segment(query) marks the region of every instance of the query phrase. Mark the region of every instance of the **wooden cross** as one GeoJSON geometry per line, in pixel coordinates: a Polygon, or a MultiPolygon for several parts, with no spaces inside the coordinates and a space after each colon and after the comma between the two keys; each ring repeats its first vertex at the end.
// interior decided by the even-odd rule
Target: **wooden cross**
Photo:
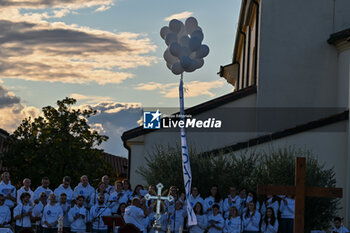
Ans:
{"type": "Polygon", "coordinates": [[[342,188],[334,188],[312,187],[306,187],[305,183],[306,179],[306,159],[302,157],[296,158],[295,177],[295,186],[282,186],[262,185],[258,185],[258,195],[265,195],[269,194],[274,195],[290,195],[295,196],[295,205],[294,228],[294,233],[304,233],[304,221],[305,199],[306,196],[315,197],[342,198],[342,188]]]}
{"type": "Polygon", "coordinates": [[[160,220],[161,216],[160,209],[161,201],[163,200],[167,200],[171,203],[174,199],[171,195],[166,197],[161,196],[162,194],[163,184],[159,183],[156,187],[157,187],[157,196],[151,196],[150,194],[146,194],[145,197],[146,200],[148,200],[152,199],[157,200],[156,212],[155,217],[155,224],[153,225],[153,229],[154,227],[156,233],[158,233],[159,230],[161,230],[161,225],[160,220]]]}

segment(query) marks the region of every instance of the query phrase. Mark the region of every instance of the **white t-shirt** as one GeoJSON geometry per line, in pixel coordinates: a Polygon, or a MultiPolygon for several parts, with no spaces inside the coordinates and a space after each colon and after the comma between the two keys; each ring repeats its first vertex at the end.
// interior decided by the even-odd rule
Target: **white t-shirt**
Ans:
{"type": "Polygon", "coordinates": [[[41,186],[39,186],[34,192],[34,200],[35,200],[39,199],[39,195],[43,192],[45,193],[47,197],[52,193],[52,190],[51,189],[47,187],[48,188],[45,188],[41,186]]]}
{"type": "Polygon", "coordinates": [[[211,207],[215,204],[219,205],[220,211],[221,213],[223,210],[223,202],[221,199],[219,202],[215,202],[215,201],[214,197],[210,196],[208,197],[204,200],[204,204],[203,208],[204,211],[208,216],[212,214],[212,211],[207,209],[213,208],[211,207]]]}
{"type": "Polygon", "coordinates": [[[272,225],[269,221],[267,225],[263,219],[262,221],[261,228],[261,232],[264,233],[276,233],[278,232],[278,228],[279,224],[278,225],[278,220],[276,219],[274,224],[272,225]]]}
{"type": "Polygon", "coordinates": [[[204,205],[204,200],[201,198],[199,194],[195,197],[191,196],[193,195],[191,194],[189,199],[190,201],[190,203],[192,207],[193,208],[197,202],[201,203],[202,205],[202,209],[204,205]]]}
{"type": "Polygon", "coordinates": [[[85,232],[86,230],[86,223],[88,215],[87,214],[87,210],[83,207],[80,208],[76,205],[70,209],[68,213],[68,217],[71,224],[71,231],[76,232],[85,232]],[[74,220],[74,217],[78,215],[78,214],[86,216],[84,218],[80,217],[74,220]]]}
{"type": "Polygon", "coordinates": [[[340,228],[335,228],[334,227],[333,232],[342,233],[349,233],[349,230],[345,227],[343,225],[343,232],[340,226],[340,228]]]}
{"type": "Polygon", "coordinates": [[[254,216],[251,211],[247,217],[245,212],[244,214],[243,212],[243,225],[244,231],[259,231],[259,227],[261,215],[258,211],[255,211],[255,212],[254,216]]]}
{"type": "Polygon", "coordinates": [[[73,196],[74,199],[76,199],[76,197],[80,195],[84,196],[84,206],[86,207],[90,207],[90,197],[95,191],[95,189],[89,184],[85,187],[81,184],[83,183],[79,183],[74,189],[73,196]]]}
{"type": "Polygon", "coordinates": [[[59,187],[54,190],[54,193],[56,197],[56,200],[59,201],[60,196],[63,192],[64,193],[67,195],[67,202],[70,204],[73,198],[73,191],[70,186],[66,189],[62,186],[64,185],[62,183],[59,187]]]}
{"type": "Polygon", "coordinates": [[[197,220],[197,224],[189,227],[189,232],[192,233],[204,233],[208,225],[208,220],[206,215],[204,214],[202,215],[196,215],[197,220]]]}
{"type": "Polygon", "coordinates": [[[285,204],[283,200],[281,201],[280,208],[281,214],[281,218],[292,219],[294,219],[295,205],[295,201],[294,199],[286,198],[287,204],[285,204]]]}
{"type": "Polygon", "coordinates": [[[225,226],[225,221],[221,214],[220,213],[216,215],[210,214],[208,217],[208,227],[213,224],[210,223],[212,223],[217,227],[221,228],[221,230],[215,229],[217,228],[211,227],[209,228],[208,233],[221,233],[223,232],[224,224],[225,226]]]}
{"type": "Polygon", "coordinates": [[[22,186],[17,192],[17,203],[21,203],[21,202],[20,198],[23,193],[29,193],[30,195],[30,204],[33,205],[33,201],[34,195],[33,191],[29,188],[29,190],[25,190],[24,186],[22,186]]]}
{"type": "Polygon", "coordinates": [[[237,196],[233,197],[229,195],[224,201],[223,204],[224,217],[227,218],[228,218],[229,214],[229,209],[233,206],[235,206],[238,211],[240,207],[240,203],[239,196],[235,195],[237,196]],[[231,202],[229,202],[229,199],[231,199],[231,202]]]}
{"type": "Polygon", "coordinates": [[[143,224],[143,220],[145,216],[143,211],[141,208],[131,205],[132,206],[128,206],[125,210],[124,219],[126,223],[131,223],[135,225],[139,230],[143,232],[147,232],[143,224]]]}
{"type": "Polygon", "coordinates": [[[5,199],[5,205],[6,205],[10,208],[11,208],[15,205],[13,201],[9,199],[6,198],[9,193],[13,198],[16,198],[16,189],[10,182],[7,184],[5,184],[2,180],[0,183],[0,194],[4,195],[5,199]]]}
{"type": "Polygon", "coordinates": [[[46,224],[45,225],[45,221],[49,223],[50,224],[52,224],[57,221],[57,224],[53,227],[56,228],[58,227],[58,223],[59,217],[63,217],[63,211],[61,207],[58,203],[57,203],[53,205],[53,206],[49,204],[46,205],[43,211],[43,217],[42,219],[43,225],[41,225],[45,228],[48,228],[46,224]]]}
{"type": "MultiPolygon", "coordinates": [[[[32,212],[32,216],[34,217],[38,217],[42,218],[43,214],[43,212],[44,206],[42,202],[40,202],[34,206],[32,212]]],[[[40,219],[38,222],[37,220],[35,224],[38,225],[42,225],[42,223],[40,219]]]]}
{"type": "MultiPolygon", "coordinates": [[[[2,224],[2,226],[5,222],[8,223],[11,221],[11,212],[9,208],[4,203],[1,207],[0,205],[0,224],[2,224]]],[[[10,226],[9,224],[5,224],[5,226],[10,226]]]]}
{"type": "Polygon", "coordinates": [[[92,221],[92,225],[93,229],[100,230],[105,230],[108,228],[107,225],[105,225],[103,221],[102,216],[107,216],[111,215],[111,210],[105,205],[97,205],[99,204],[95,205],[90,209],[90,221],[92,221]]]}
{"type": "MultiPolygon", "coordinates": [[[[32,208],[29,204],[25,205],[22,205],[20,202],[14,209],[13,213],[13,217],[23,214],[25,214],[32,210],[32,208]]],[[[16,225],[22,227],[31,227],[31,222],[30,215],[26,215],[24,218],[18,219],[16,221],[16,225]]]]}
{"type": "Polygon", "coordinates": [[[225,222],[224,233],[241,233],[242,228],[242,224],[241,217],[239,216],[229,219],[226,219],[225,222]]]}
{"type": "Polygon", "coordinates": [[[125,205],[128,201],[128,197],[123,191],[118,193],[118,192],[114,191],[116,192],[111,193],[109,197],[108,201],[110,201],[111,209],[112,213],[116,213],[121,203],[125,203],[125,205]]]}

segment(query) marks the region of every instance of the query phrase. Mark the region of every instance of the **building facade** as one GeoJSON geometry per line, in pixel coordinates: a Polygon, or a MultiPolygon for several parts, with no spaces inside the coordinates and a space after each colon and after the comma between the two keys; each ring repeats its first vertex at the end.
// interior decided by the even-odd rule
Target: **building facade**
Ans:
{"type": "MultiPolygon", "coordinates": [[[[247,108],[278,111],[296,114],[279,125],[273,125],[273,116],[260,111],[253,111],[251,116],[241,119],[240,123],[253,126],[253,130],[247,130],[204,133],[188,130],[188,143],[200,153],[232,150],[237,151],[249,149],[258,150],[266,150],[271,146],[277,147],[294,146],[312,150],[321,163],[326,163],[327,168],[335,167],[337,186],[343,188],[342,210],[339,214],[345,217],[345,225],[350,225],[350,183],[349,106],[350,48],[350,0],[293,0],[243,0],[241,7],[232,60],[230,64],[220,67],[220,76],[226,79],[229,85],[233,85],[233,92],[212,100],[187,109],[186,113],[199,117],[209,116],[223,108],[247,108]]],[[[145,182],[135,170],[145,164],[145,156],[153,152],[156,145],[180,145],[180,137],[178,132],[169,132],[162,129],[154,131],[140,127],[124,132],[122,138],[129,153],[129,177],[133,185],[145,182]]]]}

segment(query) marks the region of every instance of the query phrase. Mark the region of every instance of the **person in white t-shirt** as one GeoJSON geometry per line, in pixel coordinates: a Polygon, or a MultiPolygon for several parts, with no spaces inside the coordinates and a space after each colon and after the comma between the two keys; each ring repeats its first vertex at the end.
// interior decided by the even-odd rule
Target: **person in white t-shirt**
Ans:
{"type": "Polygon", "coordinates": [[[188,227],[190,233],[204,233],[207,227],[208,223],[207,216],[203,211],[203,207],[202,203],[198,201],[193,208],[195,214],[197,219],[197,224],[188,227]]]}
{"type": "Polygon", "coordinates": [[[225,221],[220,212],[220,208],[218,204],[213,204],[211,208],[212,208],[211,214],[208,217],[208,225],[207,230],[208,228],[208,233],[222,233],[225,223],[225,221]]]}
{"type": "Polygon", "coordinates": [[[280,209],[279,209],[281,213],[280,224],[280,232],[283,233],[293,233],[294,231],[294,223],[295,205],[295,201],[293,197],[291,196],[286,197],[285,195],[282,195],[281,198],[282,199],[280,203],[280,209]]]}
{"type": "Polygon", "coordinates": [[[184,208],[180,197],[175,203],[175,208],[173,209],[169,209],[168,212],[168,224],[169,224],[171,228],[171,232],[178,232],[181,230],[179,229],[184,229],[184,220],[187,215],[187,211],[184,208]]]}
{"type": "Polygon", "coordinates": [[[38,203],[39,199],[39,195],[43,192],[45,192],[46,196],[48,197],[52,192],[52,191],[49,187],[50,182],[48,177],[43,177],[41,181],[41,186],[38,187],[34,192],[34,202],[38,203]]]}
{"type": "Polygon", "coordinates": [[[124,219],[126,223],[130,223],[135,225],[141,232],[146,233],[147,231],[143,223],[143,219],[148,215],[147,210],[145,203],[142,206],[139,198],[135,197],[132,201],[132,205],[127,207],[125,210],[124,219]]]}
{"type": "Polygon", "coordinates": [[[43,232],[41,219],[42,221],[44,207],[47,205],[47,201],[48,197],[45,192],[43,192],[39,195],[39,199],[36,201],[40,201],[33,207],[32,214],[32,220],[35,221],[36,231],[36,233],[41,233],[43,232]]]}
{"type": "Polygon", "coordinates": [[[225,199],[223,205],[224,217],[227,219],[229,215],[230,209],[233,206],[235,206],[237,209],[238,210],[240,206],[240,202],[238,201],[239,197],[237,194],[237,189],[234,187],[230,187],[229,190],[229,195],[225,199]]]}
{"type": "Polygon", "coordinates": [[[30,204],[33,205],[34,194],[30,187],[31,185],[31,180],[29,178],[25,178],[23,181],[23,185],[17,192],[17,203],[20,203],[20,198],[21,194],[25,192],[30,194],[31,198],[30,199],[30,204]]]}
{"type": "Polygon", "coordinates": [[[111,211],[109,207],[104,204],[105,200],[105,196],[102,193],[98,195],[98,201],[96,205],[92,206],[92,207],[90,210],[90,215],[89,213],[90,220],[92,223],[92,233],[107,233],[108,226],[104,224],[102,217],[111,215],[111,211]]]}
{"type": "Polygon", "coordinates": [[[68,176],[65,176],[61,185],[59,185],[59,187],[54,190],[54,194],[55,194],[57,200],[55,201],[59,201],[59,198],[62,193],[65,193],[67,196],[67,203],[70,204],[73,199],[73,191],[70,186],[71,180],[72,179],[68,176]]]}
{"type": "Polygon", "coordinates": [[[31,222],[32,208],[29,203],[30,198],[30,194],[28,193],[22,193],[21,198],[20,196],[21,203],[20,203],[15,207],[13,212],[14,220],[16,220],[16,230],[15,228],[16,233],[17,233],[22,229],[31,229],[31,222]]]}
{"type": "Polygon", "coordinates": [[[76,198],[76,205],[70,209],[68,214],[69,220],[71,223],[71,232],[86,232],[87,212],[83,205],[84,203],[84,196],[82,195],[78,195],[76,198]]]}
{"type": "Polygon", "coordinates": [[[0,228],[8,228],[10,227],[11,217],[11,212],[9,208],[4,204],[5,202],[5,198],[1,193],[0,196],[0,228]]]}
{"type": "Polygon", "coordinates": [[[90,197],[95,191],[95,190],[89,183],[88,177],[86,175],[84,175],[80,177],[80,182],[74,189],[73,199],[74,197],[75,199],[80,195],[84,196],[84,207],[86,208],[90,208],[90,197]]]}
{"type": "Polygon", "coordinates": [[[343,227],[342,220],[340,217],[336,217],[334,220],[334,230],[333,228],[332,233],[349,233],[349,231],[344,225],[343,227]]]}
{"type": "Polygon", "coordinates": [[[261,232],[264,233],[278,233],[279,226],[277,218],[275,218],[274,210],[272,207],[268,207],[266,211],[266,214],[263,220],[262,221],[261,228],[261,232]]]}
{"type": "Polygon", "coordinates": [[[113,214],[117,213],[118,208],[121,203],[127,203],[128,199],[128,197],[124,192],[122,186],[123,188],[122,182],[120,181],[116,181],[115,183],[115,187],[113,191],[111,191],[108,201],[109,201],[111,206],[110,207],[113,214]]]}
{"type": "Polygon", "coordinates": [[[242,223],[241,218],[239,215],[237,207],[233,205],[234,206],[231,206],[229,210],[229,214],[226,220],[225,221],[225,226],[223,232],[226,233],[241,233],[242,231],[242,223]]]}
{"type": "Polygon", "coordinates": [[[1,175],[0,190],[0,194],[4,195],[5,199],[5,205],[7,205],[10,209],[14,207],[15,206],[16,198],[16,188],[12,185],[10,180],[10,176],[9,172],[5,172],[1,175]]]}
{"type": "Polygon", "coordinates": [[[256,206],[255,202],[251,201],[250,203],[249,201],[248,207],[246,213],[243,213],[243,230],[249,232],[259,232],[261,216],[261,214],[256,210],[256,206]]]}
{"type": "MultiPolygon", "coordinates": [[[[278,215],[279,206],[279,202],[278,201],[274,195],[268,194],[267,196],[266,194],[266,199],[262,204],[261,209],[260,211],[264,219],[264,216],[265,218],[267,208],[269,207],[273,208],[275,216],[276,219],[278,215]]],[[[258,205],[257,208],[258,210],[258,205]]]]}
{"type": "Polygon", "coordinates": [[[61,193],[59,200],[59,205],[61,206],[63,213],[63,230],[66,232],[70,232],[70,222],[68,218],[68,213],[70,209],[71,205],[67,203],[67,195],[65,193],[61,193]]]}
{"type": "Polygon", "coordinates": [[[49,203],[44,207],[43,214],[42,222],[43,232],[46,233],[56,233],[58,228],[58,222],[61,216],[62,218],[63,216],[63,211],[60,205],[56,202],[56,198],[55,194],[50,194],[49,197],[49,203]]]}
{"type": "Polygon", "coordinates": [[[98,202],[98,196],[101,194],[105,195],[104,196],[104,204],[107,204],[107,201],[109,201],[109,196],[107,190],[106,191],[107,186],[104,182],[100,182],[97,187],[95,191],[91,194],[90,199],[90,206],[93,206],[97,204],[98,202]]]}
{"type": "Polygon", "coordinates": [[[198,201],[202,206],[203,208],[204,202],[203,197],[202,199],[199,193],[198,187],[194,186],[192,186],[191,190],[190,201],[192,208],[194,208],[194,207],[198,201]]]}
{"type": "Polygon", "coordinates": [[[218,188],[218,185],[212,185],[210,191],[210,196],[206,197],[204,201],[204,211],[208,216],[212,214],[212,206],[215,204],[217,204],[219,207],[220,212],[222,212],[223,208],[223,202],[220,195],[218,188]]]}
{"type": "Polygon", "coordinates": [[[111,186],[110,184],[110,180],[109,176],[105,175],[101,178],[101,182],[105,183],[106,185],[106,190],[109,195],[111,191],[113,191],[114,186],[111,186]]]}

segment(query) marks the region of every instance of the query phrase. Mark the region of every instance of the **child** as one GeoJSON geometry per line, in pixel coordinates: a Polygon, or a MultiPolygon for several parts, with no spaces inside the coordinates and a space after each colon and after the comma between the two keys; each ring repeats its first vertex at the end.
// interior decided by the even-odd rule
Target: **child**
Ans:
{"type": "Polygon", "coordinates": [[[227,219],[225,221],[224,233],[241,233],[242,228],[241,226],[242,224],[240,216],[238,214],[238,210],[236,206],[232,206],[229,210],[229,214],[227,219]]]}
{"type": "Polygon", "coordinates": [[[261,215],[256,209],[256,206],[254,202],[253,201],[248,204],[248,208],[246,212],[243,216],[243,222],[244,232],[258,233],[259,231],[259,227],[261,215]]]}
{"type": "Polygon", "coordinates": [[[224,219],[220,213],[220,209],[219,205],[215,204],[212,207],[212,213],[208,218],[208,225],[207,230],[208,228],[208,233],[222,233],[225,224],[225,220],[224,219]]]}
{"type": "Polygon", "coordinates": [[[197,225],[190,226],[189,231],[191,233],[204,233],[207,227],[208,223],[207,217],[203,212],[203,207],[201,203],[202,202],[197,202],[194,207],[193,209],[197,219],[197,225]]]}
{"type": "Polygon", "coordinates": [[[278,222],[276,218],[275,217],[274,211],[272,207],[268,207],[266,213],[266,215],[262,223],[261,228],[261,232],[264,233],[277,233],[278,231],[278,222]]]}

